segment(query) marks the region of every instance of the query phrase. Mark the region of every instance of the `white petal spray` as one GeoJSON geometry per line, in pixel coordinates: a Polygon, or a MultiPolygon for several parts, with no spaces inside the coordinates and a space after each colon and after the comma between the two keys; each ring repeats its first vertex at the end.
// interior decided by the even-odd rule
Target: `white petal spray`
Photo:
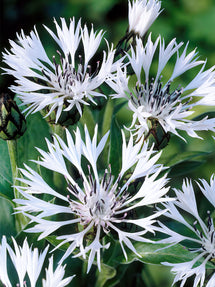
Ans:
{"type": "Polygon", "coordinates": [[[164,40],[159,37],[153,42],[150,34],[144,46],[141,39],[136,38],[136,48],[131,47],[131,54],[127,53],[128,63],[126,64],[131,66],[137,80],[135,87],[130,84],[126,68],[118,67],[117,74],[110,77],[108,83],[115,93],[111,94],[113,98],[125,98],[128,102],[128,107],[133,113],[133,120],[130,128],[137,136],[137,141],[143,136],[147,137],[149,130],[148,121],[155,120],[161,125],[165,133],[172,133],[180,137],[182,137],[179,131],[185,131],[190,137],[199,137],[196,131],[207,130],[215,131],[215,120],[206,117],[200,120],[191,120],[190,117],[195,113],[195,108],[202,105],[211,106],[215,105],[214,95],[215,91],[215,68],[214,66],[207,70],[204,70],[206,62],[198,59],[196,49],[188,53],[188,43],[184,48],[180,55],[180,49],[183,44],[182,42],[178,44],[174,38],[166,47],[164,40]],[[185,73],[198,66],[201,66],[200,70],[192,80],[184,87],[180,87],[180,77],[185,73]],[[162,75],[167,64],[171,61],[173,56],[177,56],[172,73],[163,83],[162,79],[162,75]],[[156,61],[158,62],[156,74],[153,78],[151,75],[152,64],[156,61]],[[157,60],[156,51],[158,51],[158,61],[157,60]],[[178,87],[175,86],[177,82],[178,87]]]}
{"type": "Polygon", "coordinates": [[[163,262],[163,264],[172,267],[171,271],[175,274],[173,285],[174,284],[179,281],[181,287],[185,284],[188,278],[193,277],[193,287],[201,287],[206,285],[208,287],[214,286],[214,282],[215,274],[213,270],[207,268],[206,264],[211,261],[214,262],[215,256],[215,230],[212,216],[215,205],[214,197],[215,191],[215,179],[213,174],[210,180],[210,184],[203,179],[201,179],[198,185],[203,194],[212,207],[212,212],[207,211],[207,224],[199,215],[195,192],[191,181],[185,179],[182,186],[182,190],[174,189],[177,201],[164,203],[165,210],[169,210],[164,215],[184,227],[184,228],[179,231],[174,230],[161,222],[160,223],[160,231],[168,236],[168,237],[159,241],[159,243],[165,243],[173,245],[179,243],[182,245],[195,255],[191,261],[180,263],[163,262]]]}
{"type": "Polygon", "coordinates": [[[18,42],[10,41],[11,49],[7,50],[3,53],[3,60],[9,67],[3,69],[6,73],[15,77],[15,81],[17,85],[13,85],[10,87],[13,92],[18,94],[24,105],[28,106],[24,111],[28,111],[28,114],[43,110],[47,117],[52,111],[56,112],[56,122],[58,122],[62,111],[71,111],[73,107],[77,109],[78,113],[82,115],[82,105],[89,105],[89,101],[95,103],[93,97],[106,97],[103,93],[95,90],[105,82],[107,76],[115,70],[113,45],[111,48],[106,40],[108,48],[107,51],[103,51],[103,57],[99,59],[96,65],[91,65],[91,60],[96,53],[102,41],[104,35],[103,31],[94,32],[93,25],[90,32],[86,26],[82,29],[80,19],[75,26],[75,18],[71,19],[68,27],[65,20],[61,17],[61,26],[54,20],[57,32],[56,34],[51,30],[45,26],[46,30],[59,47],[55,55],[50,59],[41,42],[36,27],[27,37],[22,30],[21,35],[17,34],[18,42]],[[83,53],[79,51],[83,44],[83,53]]]}
{"type": "Polygon", "coordinates": [[[166,175],[157,179],[163,167],[155,162],[160,158],[160,153],[155,154],[152,148],[148,150],[148,145],[142,141],[134,146],[132,134],[127,145],[123,131],[122,134],[122,165],[119,173],[115,178],[112,174],[110,164],[104,171],[98,170],[98,158],[102,152],[108,137],[108,132],[97,145],[97,125],[92,140],[87,129],[85,127],[85,141],[81,140],[80,129],[75,130],[75,141],[67,130],[67,144],[58,136],[54,136],[54,142],[50,143],[47,139],[48,153],[38,149],[41,154],[41,159],[35,162],[39,165],[64,175],[67,188],[61,193],[57,192],[48,185],[39,174],[26,165],[21,171],[25,178],[18,179],[22,182],[22,186],[16,186],[17,190],[22,194],[23,199],[14,199],[19,206],[17,210],[24,213],[35,225],[27,229],[26,232],[40,233],[39,239],[45,238],[51,234],[56,235],[58,230],[63,226],[70,226],[70,232],[56,236],[61,242],[56,248],[66,243],[70,244],[60,262],[61,263],[71,254],[88,259],[88,273],[97,256],[97,264],[101,271],[101,251],[110,247],[109,239],[104,245],[102,238],[107,234],[116,235],[127,259],[126,246],[139,256],[132,242],[138,241],[143,242],[150,242],[150,240],[144,237],[145,233],[150,232],[154,233],[154,224],[157,218],[163,211],[154,213],[137,219],[131,216],[135,210],[168,200],[165,196],[169,188],[165,187],[167,183],[166,175]],[[36,196],[40,193],[47,194],[60,200],[55,203],[44,201],[36,196]],[[72,177],[65,163],[65,159],[76,168],[79,174],[79,178],[72,177]],[[143,182],[134,192],[129,192],[132,182],[141,178],[143,182]],[[50,216],[60,214],[66,214],[66,219],[58,221],[50,216]],[[122,227],[122,223],[136,227],[133,233],[122,227]],[[128,171],[132,172],[128,177],[128,171]]]}
{"type": "MultiPolygon", "coordinates": [[[[37,248],[30,247],[27,241],[27,237],[24,241],[22,246],[18,245],[15,239],[12,238],[14,249],[8,244],[5,236],[3,236],[0,246],[0,281],[7,287],[17,286],[22,287],[35,287],[37,283],[42,270],[49,246],[47,246],[41,254],[37,248]],[[14,278],[9,269],[7,263],[9,258],[10,258],[17,274],[19,282],[11,282],[12,278],[14,278]]],[[[53,255],[49,260],[48,268],[46,271],[46,279],[42,279],[42,285],[39,285],[45,287],[53,287],[57,286],[62,287],[66,286],[70,283],[74,276],[66,277],[68,278],[63,279],[65,272],[65,266],[58,265],[54,272],[53,269],[53,255]]]]}

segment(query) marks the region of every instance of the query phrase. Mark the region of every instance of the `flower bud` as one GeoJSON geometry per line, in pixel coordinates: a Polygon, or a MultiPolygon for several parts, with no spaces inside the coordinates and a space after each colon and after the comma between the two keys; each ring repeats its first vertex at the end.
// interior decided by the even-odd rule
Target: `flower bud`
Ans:
{"type": "Polygon", "coordinates": [[[26,121],[24,116],[20,110],[19,109],[16,103],[12,98],[10,95],[2,93],[0,96],[0,138],[1,138],[5,140],[13,140],[18,138],[23,135],[26,129],[26,121]]]}
{"type": "Polygon", "coordinates": [[[128,28],[125,35],[121,38],[117,45],[116,50],[115,56],[122,55],[124,55],[130,48],[130,43],[132,46],[136,46],[136,36],[142,38],[143,40],[148,31],[150,27],[154,22],[157,18],[161,12],[161,1],[157,0],[131,0],[133,1],[128,1],[128,21],[129,23],[128,28]]]}
{"type": "Polygon", "coordinates": [[[80,118],[80,114],[76,107],[75,105],[71,110],[65,111],[64,109],[67,107],[63,107],[63,109],[56,123],[56,115],[57,111],[56,109],[51,112],[48,116],[46,116],[49,111],[49,107],[46,107],[43,111],[42,109],[41,113],[47,121],[47,122],[51,124],[55,124],[63,126],[67,126],[74,125],[80,118]]]}
{"type": "Polygon", "coordinates": [[[168,143],[170,139],[170,134],[169,132],[165,132],[159,121],[153,118],[149,118],[147,122],[148,124],[149,130],[144,139],[149,141],[149,145],[150,147],[153,143],[154,145],[154,149],[159,150],[160,150],[167,146],[168,143]]]}
{"type": "Polygon", "coordinates": [[[133,32],[141,37],[143,37],[147,32],[150,27],[156,19],[161,12],[161,1],[155,0],[133,0],[132,2],[128,1],[129,9],[128,17],[129,23],[129,32],[133,31],[133,32]]]}

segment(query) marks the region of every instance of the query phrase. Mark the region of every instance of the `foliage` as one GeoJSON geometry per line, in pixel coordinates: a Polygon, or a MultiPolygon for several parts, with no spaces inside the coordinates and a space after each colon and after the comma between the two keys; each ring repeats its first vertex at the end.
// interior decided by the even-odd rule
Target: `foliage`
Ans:
{"type": "MultiPolygon", "coordinates": [[[[82,22],[94,23],[94,28],[107,30],[105,37],[116,43],[124,34],[127,27],[127,0],[80,0],[16,1],[4,1],[4,11],[3,18],[4,26],[8,28],[1,31],[1,50],[8,47],[8,39],[15,39],[15,32],[22,28],[27,32],[31,30],[36,22],[42,34],[42,40],[51,54],[54,48],[49,46],[41,27],[43,23],[50,26],[50,19],[62,17],[68,19],[74,15],[77,19],[81,14],[82,22]]],[[[160,263],[167,260],[172,263],[179,262],[178,258],[187,261],[194,257],[189,251],[178,244],[170,248],[163,248],[162,244],[155,245],[148,243],[141,244],[137,242],[135,246],[142,257],[140,258],[127,249],[128,261],[125,260],[121,251],[116,242],[112,250],[108,251],[111,256],[107,261],[105,255],[100,274],[94,266],[92,273],[86,275],[86,261],[78,259],[67,259],[66,263],[76,276],[71,283],[71,286],[92,286],[99,287],[124,286],[126,281],[126,286],[156,287],[161,286],[170,287],[173,280],[163,278],[169,275],[169,267],[158,267],[160,263]]],[[[165,37],[167,42],[176,36],[177,41],[190,42],[189,49],[193,49],[197,46],[202,59],[208,57],[207,68],[215,64],[215,39],[213,35],[215,4],[213,0],[182,0],[178,1],[170,0],[162,3],[164,10],[156,22],[152,25],[151,30],[155,37],[160,34],[165,37]]],[[[210,132],[201,132],[200,135],[204,140],[189,137],[183,134],[186,142],[173,135],[168,145],[163,151],[159,162],[169,167],[168,172],[170,183],[176,187],[181,187],[183,178],[187,177],[193,179],[204,178],[208,180],[214,171],[215,158],[214,141],[210,132]]],[[[108,158],[111,163],[113,175],[117,175],[121,165],[121,158],[116,158],[121,152],[120,148],[122,143],[121,128],[131,126],[131,114],[124,103],[116,100],[114,104],[106,102],[105,108],[92,110],[86,108],[78,125],[82,131],[85,124],[88,126],[89,132],[93,135],[95,123],[100,120],[99,135],[100,139],[110,128],[110,138],[103,157],[100,163],[103,167],[108,158]]],[[[0,235],[15,236],[21,243],[25,233],[16,226],[15,216],[7,216],[13,212],[14,204],[12,200],[14,197],[13,178],[6,141],[0,140],[0,235]]],[[[38,170],[38,165],[28,160],[38,158],[39,154],[35,147],[46,150],[45,138],[51,139],[52,132],[46,121],[40,114],[36,113],[27,117],[27,132],[17,141],[18,153],[18,167],[23,168],[24,162],[38,170]]],[[[45,177],[47,182],[53,184],[53,174],[42,168],[39,172],[45,177]]],[[[5,81],[2,76],[0,84],[3,92],[13,80],[8,78],[5,81]]],[[[55,247],[58,243],[56,237],[50,236],[44,244],[48,243],[55,247]]],[[[204,117],[205,108],[200,107],[196,113],[196,116],[204,117]]],[[[29,238],[34,242],[34,235],[28,234],[29,238]]],[[[203,197],[201,194],[198,198],[200,205],[203,197]]],[[[209,263],[207,268],[213,268],[213,264],[209,263]]],[[[192,79],[192,72],[189,79],[182,79],[186,81],[192,79]]],[[[58,251],[60,255],[65,246],[62,246],[62,250],[58,251]]],[[[213,107],[210,117],[213,118],[213,107]]],[[[75,130],[75,126],[69,129],[75,130]]]]}

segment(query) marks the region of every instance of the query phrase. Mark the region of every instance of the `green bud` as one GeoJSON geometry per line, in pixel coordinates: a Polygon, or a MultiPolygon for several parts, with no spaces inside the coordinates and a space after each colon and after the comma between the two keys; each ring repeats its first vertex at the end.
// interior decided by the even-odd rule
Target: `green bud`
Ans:
{"type": "Polygon", "coordinates": [[[2,93],[0,96],[0,138],[4,139],[5,140],[13,140],[18,138],[23,135],[26,130],[26,121],[24,116],[20,110],[19,109],[16,103],[12,98],[10,95],[2,93]]]}
{"type": "Polygon", "coordinates": [[[145,135],[145,140],[148,140],[150,147],[153,143],[154,145],[154,149],[159,150],[160,150],[167,146],[168,143],[170,139],[170,134],[169,132],[165,132],[163,128],[157,119],[153,118],[149,118],[148,120],[148,124],[149,130],[146,136],[145,135]]]}
{"type": "MultiPolygon", "coordinates": [[[[51,124],[55,124],[63,126],[67,126],[74,125],[80,118],[80,114],[75,106],[71,109],[72,110],[66,111],[62,110],[61,114],[56,124],[56,110],[53,110],[49,116],[47,118],[46,116],[49,111],[49,109],[48,107],[44,109],[41,113],[47,121],[51,124]]],[[[66,108],[65,106],[63,109],[66,108]]]]}

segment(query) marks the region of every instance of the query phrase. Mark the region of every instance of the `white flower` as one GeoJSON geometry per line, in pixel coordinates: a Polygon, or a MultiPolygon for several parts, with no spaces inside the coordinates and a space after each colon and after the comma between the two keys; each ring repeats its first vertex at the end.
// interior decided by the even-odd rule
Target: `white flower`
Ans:
{"type": "MultiPolygon", "coordinates": [[[[47,246],[44,251],[40,254],[37,248],[32,249],[28,244],[27,239],[25,239],[22,246],[18,245],[14,238],[12,238],[14,247],[14,250],[8,244],[5,236],[3,236],[2,241],[0,245],[0,281],[7,287],[17,286],[24,287],[30,286],[35,287],[41,272],[47,252],[49,247],[47,246]],[[7,263],[8,259],[7,255],[8,253],[16,271],[19,281],[20,282],[11,282],[9,278],[15,277],[7,269],[7,263]],[[30,285],[27,284],[30,283],[30,285]]],[[[53,273],[53,257],[51,257],[48,268],[46,271],[46,275],[47,279],[43,279],[43,287],[63,287],[67,285],[72,280],[73,276],[63,279],[64,273],[64,268],[60,264],[53,273]]]]}
{"type": "Polygon", "coordinates": [[[161,1],[153,0],[133,0],[132,3],[130,1],[128,2],[129,6],[128,21],[129,19],[129,32],[133,32],[137,33],[140,37],[143,37],[153,23],[161,12],[161,1]]]}
{"type": "Polygon", "coordinates": [[[47,269],[46,270],[46,279],[43,279],[42,281],[43,285],[41,286],[46,287],[62,287],[66,286],[70,283],[74,276],[68,277],[64,279],[63,279],[65,271],[65,264],[64,266],[58,265],[54,272],[53,269],[53,255],[50,259],[49,257],[49,265],[47,269]]]}
{"type": "MultiPolygon", "coordinates": [[[[205,278],[207,269],[206,265],[210,260],[214,260],[215,256],[215,231],[213,221],[210,214],[210,211],[207,211],[208,218],[206,225],[199,215],[196,197],[191,181],[185,180],[182,186],[182,190],[175,189],[176,198],[177,200],[173,202],[164,203],[164,208],[168,210],[164,215],[177,222],[184,227],[179,233],[171,229],[162,223],[160,223],[161,228],[160,231],[170,236],[160,241],[160,243],[168,243],[172,245],[179,243],[185,246],[189,246],[188,250],[196,255],[191,261],[180,263],[175,263],[163,262],[164,265],[172,266],[172,271],[175,275],[173,284],[180,280],[181,282],[180,286],[183,286],[189,277],[194,276],[194,282],[193,287],[202,286],[206,285],[205,278]],[[190,221],[190,220],[192,220],[192,225],[190,221]]],[[[199,186],[205,197],[212,207],[212,212],[214,211],[215,203],[214,199],[215,191],[215,180],[213,174],[209,184],[204,180],[200,180],[199,186]]],[[[214,286],[215,273],[211,270],[208,275],[211,276],[206,286],[210,287],[214,286]]]]}
{"type": "Polygon", "coordinates": [[[7,245],[6,238],[7,237],[3,236],[2,241],[0,247],[0,259],[1,257],[0,264],[0,280],[6,287],[10,287],[12,286],[9,279],[7,271],[7,245]]]}
{"type": "Polygon", "coordinates": [[[25,178],[18,179],[22,182],[22,186],[16,186],[17,190],[22,194],[23,198],[14,201],[21,206],[16,208],[30,218],[36,225],[26,230],[27,232],[40,233],[39,240],[51,234],[55,235],[60,227],[67,226],[65,234],[56,237],[62,241],[56,248],[66,243],[71,243],[60,262],[61,263],[71,254],[88,258],[88,273],[96,257],[99,270],[101,269],[101,250],[109,248],[110,244],[109,238],[105,245],[102,239],[106,234],[117,235],[124,254],[127,259],[125,246],[137,254],[132,241],[149,242],[150,240],[143,237],[146,232],[154,232],[154,225],[157,217],[164,211],[152,213],[148,216],[141,218],[134,218],[130,215],[138,208],[169,200],[164,196],[169,189],[165,186],[167,182],[166,176],[157,178],[163,167],[156,163],[161,153],[154,154],[153,149],[148,150],[147,144],[142,141],[134,146],[132,135],[127,145],[123,132],[122,157],[122,166],[119,175],[114,177],[111,172],[111,166],[104,170],[98,170],[98,158],[103,150],[108,137],[108,132],[97,145],[97,125],[92,141],[85,127],[85,142],[81,138],[80,132],[77,128],[74,141],[68,130],[66,131],[67,137],[67,144],[59,137],[55,135],[53,143],[47,142],[49,153],[38,149],[42,157],[35,163],[65,176],[65,188],[60,194],[50,187],[39,174],[26,165],[21,171],[25,178]],[[56,198],[56,202],[47,202],[37,197],[39,193],[48,194],[56,198]],[[68,163],[72,165],[78,172],[80,176],[71,175],[68,168],[68,163]],[[141,178],[142,184],[130,193],[134,181],[141,178]],[[134,232],[127,231],[127,229],[122,227],[122,223],[134,226],[134,232]],[[50,216],[62,214],[60,220],[54,219],[50,216]],[[64,214],[66,219],[62,220],[64,214]]]}
{"type": "Polygon", "coordinates": [[[105,96],[96,90],[101,85],[105,82],[106,78],[115,68],[115,64],[113,63],[115,50],[107,44],[108,48],[107,52],[103,51],[103,58],[98,60],[97,64],[93,63],[92,59],[98,49],[103,38],[104,31],[94,32],[93,25],[90,32],[85,25],[82,29],[80,19],[75,27],[75,19],[70,20],[69,26],[67,26],[65,19],[61,17],[61,28],[55,19],[55,23],[57,34],[45,27],[51,37],[59,47],[52,59],[49,58],[41,42],[38,34],[36,28],[27,37],[22,30],[20,35],[17,34],[18,42],[10,41],[11,46],[11,50],[3,53],[4,62],[10,67],[3,69],[9,74],[15,77],[17,85],[11,86],[11,90],[19,96],[23,103],[29,106],[24,110],[32,113],[43,110],[48,116],[52,111],[56,111],[56,123],[63,111],[71,111],[75,106],[81,116],[82,112],[82,105],[89,105],[89,101],[94,102],[93,97],[105,96]],[[83,54],[79,51],[83,45],[83,54]]]}
{"type": "Polygon", "coordinates": [[[215,72],[214,67],[204,71],[205,61],[198,60],[197,54],[195,50],[187,54],[188,45],[186,45],[181,54],[179,51],[183,43],[177,44],[174,38],[166,47],[163,39],[163,42],[159,36],[154,43],[151,39],[151,33],[144,47],[141,39],[136,38],[136,50],[131,45],[131,54],[127,54],[128,60],[137,78],[136,86],[132,87],[125,69],[118,67],[117,75],[109,77],[108,83],[115,92],[112,96],[114,98],[123,98],[127,99],[129,108],[133,113],[133,120],[130,128],[136,132],[137,136],[137,141],[142,135],[146,136],[149,131],[148,121],[155,120],[161,125],[165,133],[169,132],[181,137],[178,131],[186,131],[189,136],[194,137],[199,137],[195,131],[208,130],[215,131],[215,119],[209,119],[206,117],[200,120],[191,120],[190,117],[194,112],[196,107],[202,105],[212,106],[215,105],[215,72]],[[184,88],[180,87],[181,78],[186,72],[198,66],[201,66],[200,70],[192,80],[184,88]],[[176,59],[171,74],[165,78],[165,83],[162,82],[162,74],[165,75],[164,69],[172,60],[175,55],[176,59]],[[152,71],[151,66],[157,61],[157,71],[155,77],[151,76],[152,71]]]}

